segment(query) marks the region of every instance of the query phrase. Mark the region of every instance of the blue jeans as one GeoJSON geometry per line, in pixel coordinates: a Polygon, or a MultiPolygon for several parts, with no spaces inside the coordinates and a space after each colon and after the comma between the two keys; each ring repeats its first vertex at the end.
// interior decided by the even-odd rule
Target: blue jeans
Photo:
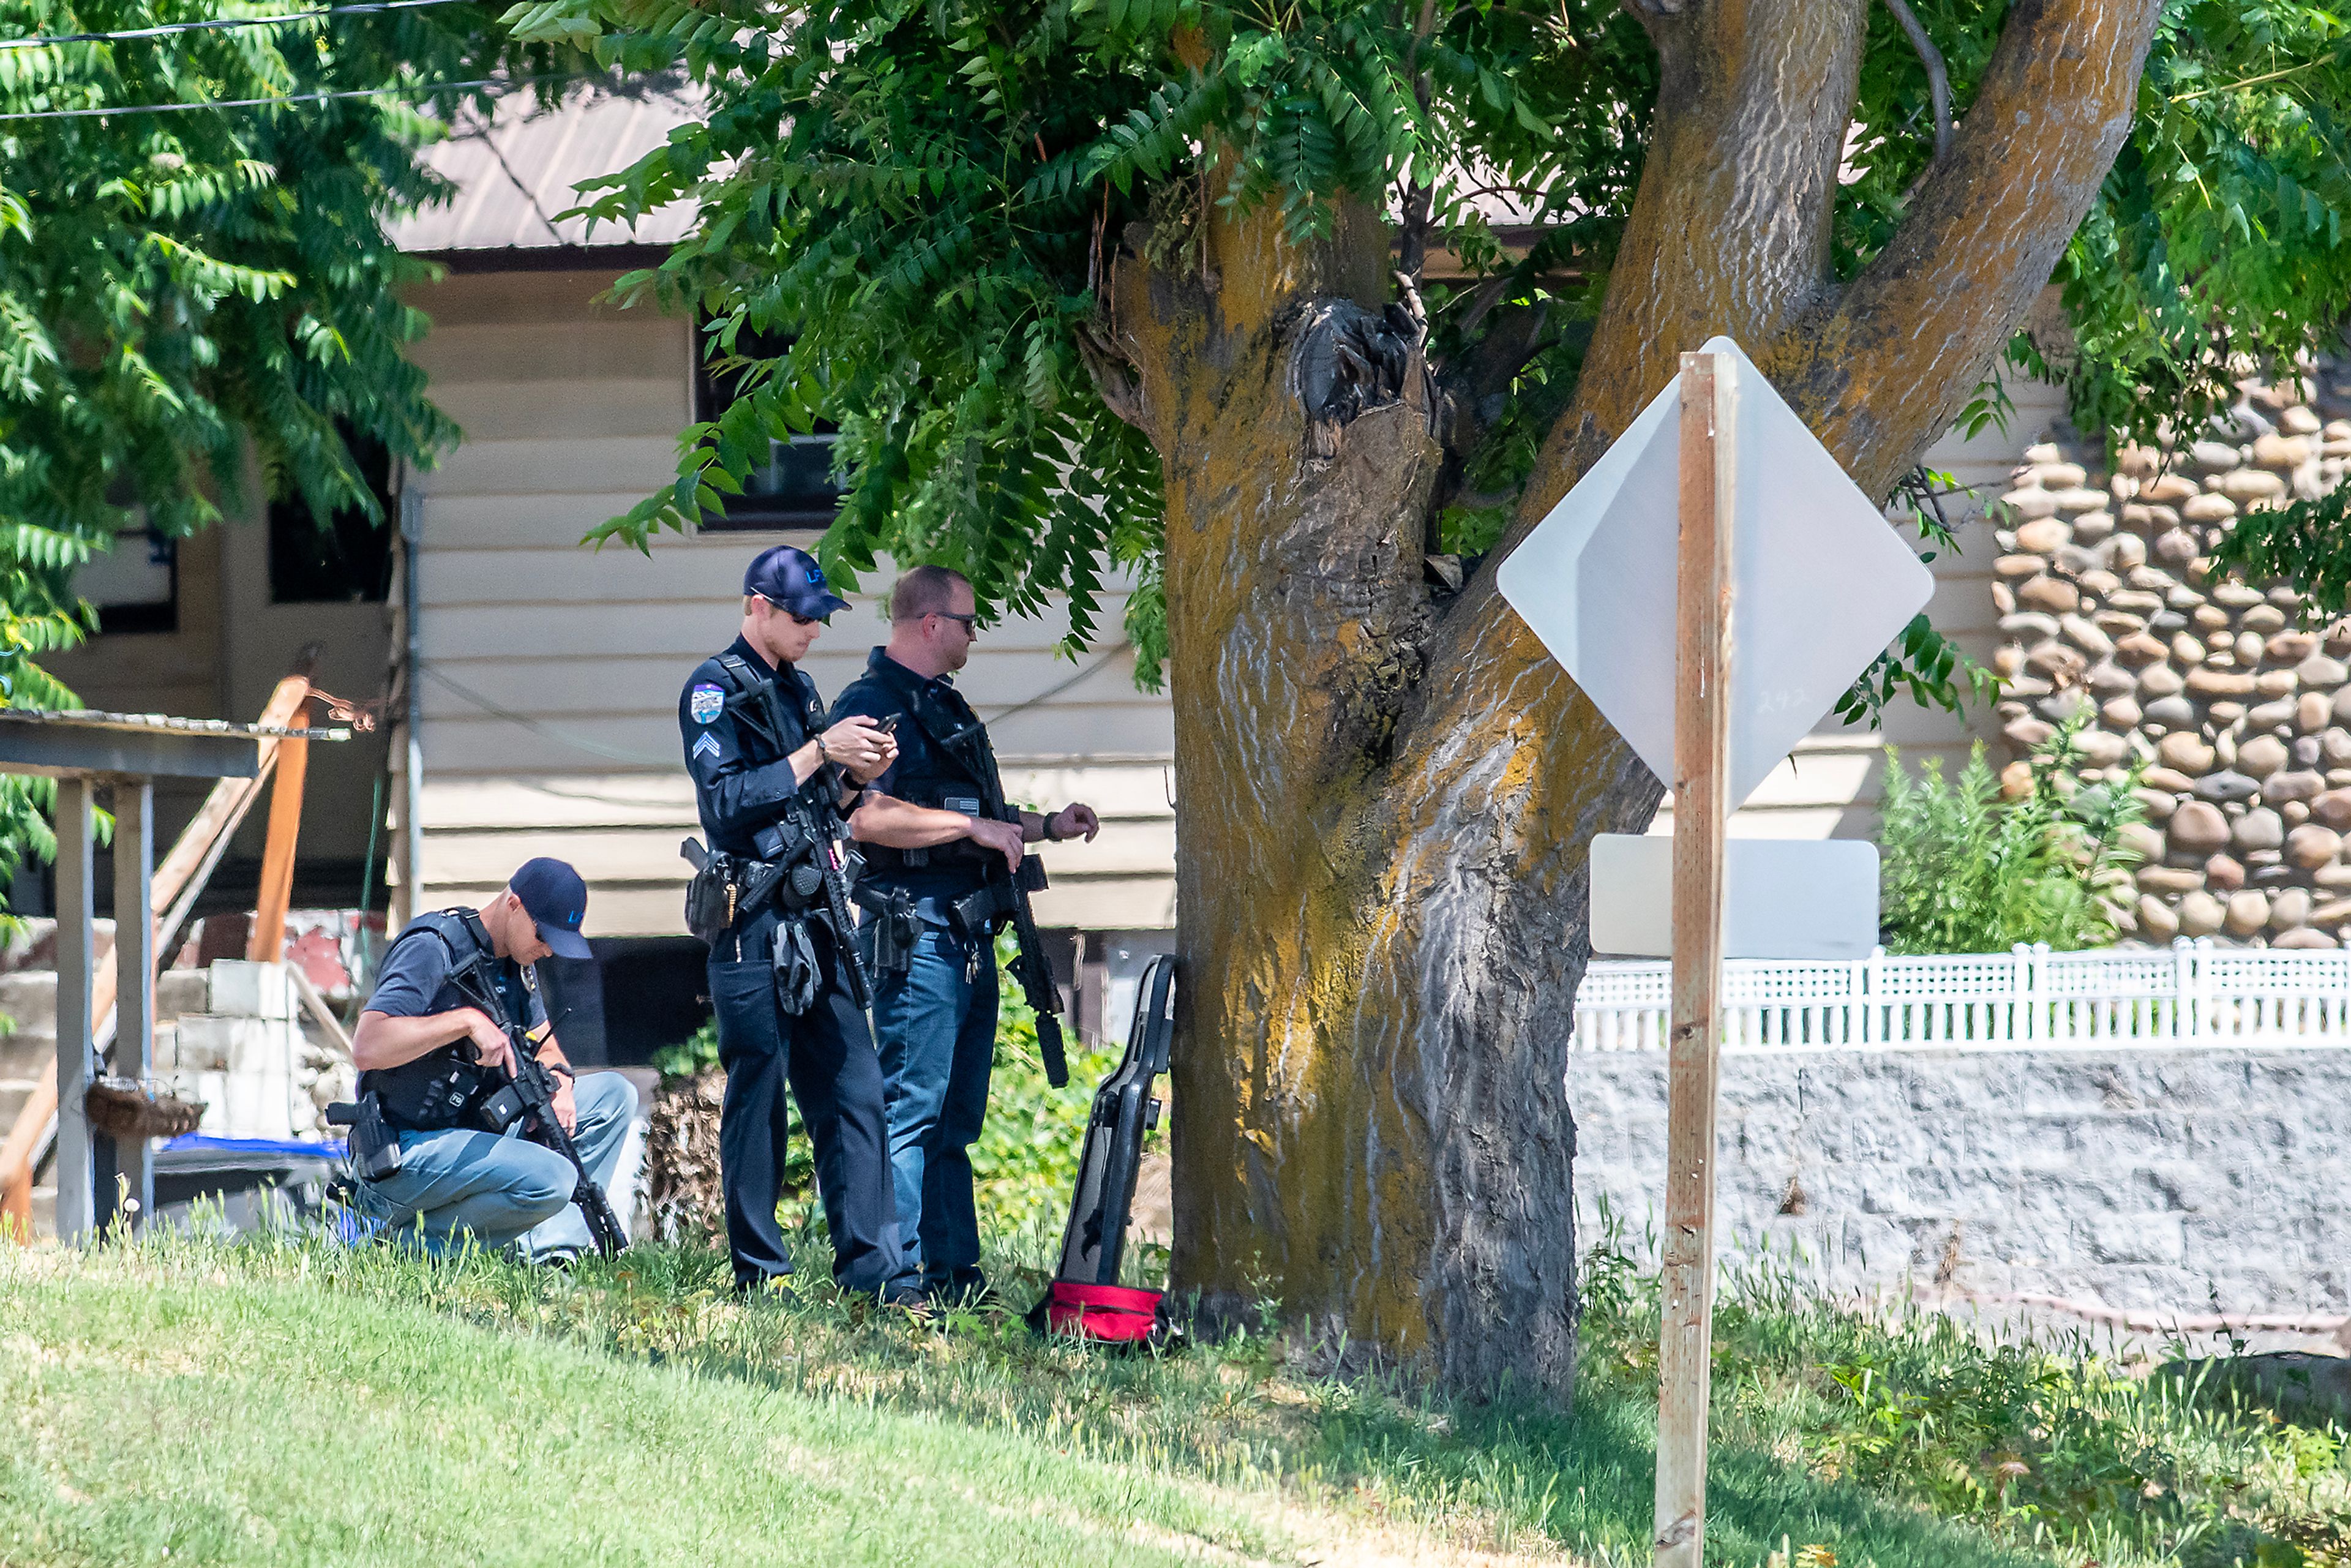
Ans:
{"type": "MultiPolygon", "coordinates": [[[[527,1255],[536,1260],[561,1248],[586,1252],[591,1246],[585,1218],[570,1201],[576,1177],[569,1163],[553,1151],[521,1137],[518,1125],[503,1135],[461,1129],[401,1132],[402,1166],[382,1183],[360,1182],[360,1207],[393,1235],[416,1243],[434,1257],[457,1249],[468,1237],[487,1249],[521,1239],[527,1255]]],[[[575,1086],[577,1123],[572,1140],[590,1175],[608,1192],[637,1103],[634,1087],[618,1072],[595,1072],[578,1077],[575,1086]]]]}
{"type": "Polygon", "coordinates": [[[977,976],[967,980],[975,945],[926,923],[904,974],[876,977],[872,1009],[881,1063],[886,1081],[890,1150],[901,1239],[914,1238],[926,1282],[936,1285],[976,1281],[979,1250],[969,1146],[981,1133],[987,1097],[998,1014],[998,977],[992,942],[979,937],[977,976]]]}

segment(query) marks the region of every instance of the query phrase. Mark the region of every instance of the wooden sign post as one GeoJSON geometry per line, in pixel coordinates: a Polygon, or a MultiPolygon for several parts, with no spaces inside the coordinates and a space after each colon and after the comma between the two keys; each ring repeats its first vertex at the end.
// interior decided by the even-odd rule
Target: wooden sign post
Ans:
{"type": "Polygon", "coordinates": [[[1731,558],[1737,385],[1735,361],[1728,355],[1698,351],[1680,356],[1677,667],[1674,745],[1673,936],[1655,1555],[1656,1568],[1699,1568],[1703,1555],[1710,1365],[1716,1133],[1733,577],[1731,558]]]}

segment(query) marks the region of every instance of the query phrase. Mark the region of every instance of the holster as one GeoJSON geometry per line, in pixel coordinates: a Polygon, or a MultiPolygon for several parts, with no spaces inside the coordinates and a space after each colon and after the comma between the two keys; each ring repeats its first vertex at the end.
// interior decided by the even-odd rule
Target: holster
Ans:
{"type": "Polygon", "coordinates": [[[870,972],[878,975],[904,974],[910,968],[914,948],[920,936],[920,922],[910,895],[902,888],[884,893],[874,885],[861,883],[853,890],[852,898],[870,916],[859,925],[859,940],[864,948],[870,972]]]}
{"type": "Polygon", "coordinates": [[[379,1096],[372,1091],[360,1095],[355,1103],[336,1103],[326,1109],[328,1125],[346,1127],[350,1167],[364,1181],[380,1182],[399,1171],[403,1155],[396,1133],[384,1118],[379,1096]]]}
{"type": "Polygon", "coordinates": [[[951,925],[960,939],[969,942],[990,940],[1012,913],[1012,895],[1009,883],[992,881],[949,904],[951,925]]]}
{"type": "Polygon", "coordinates": [[[681,851],[695,870],[685,892],[684,916],[688,932],[706,943],[715,943],[734,922],[736,896],[734,857],[705,852],[696,840],[688,839],[681,851]]]}

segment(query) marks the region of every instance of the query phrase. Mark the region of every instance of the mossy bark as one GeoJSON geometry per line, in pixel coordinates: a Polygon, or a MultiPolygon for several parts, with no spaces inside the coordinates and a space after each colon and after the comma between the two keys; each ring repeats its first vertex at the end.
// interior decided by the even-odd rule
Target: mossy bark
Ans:
{"type": "Polygon", "coordinates": [[[1564,1395],[1573,1372],[1573,1122],[1563,1092],[1565,1046],[1584,961],[1586,851],[1593,833],[1644,827],[1664,792],[1494,592],[1491,569],[1672,373],[1676,355],[1718,331],[1736,337],[1869,491],[1884,495],[1970,394],[2030,305],[2123,139],[2157,8],[2152,1],[2021,0],[1952,149],[1928,172],[1896,244],[1855,280],[1829,274],[1830,211],[1859,67],[1865,0],[1655,1],[1640,13],[1665,66],[1649,159],[1574,403],[1553,431],[1503,548],[1456,594],[1426,581],[1423,541],[1441,451],[1419,352],[1332,354],[1330,344],[1413,341],[1388,303],[1390,233],[1367,206],[1345,207],[1329,241],[1294,247],[1272,217],[1213,209],[1175,246],[1134,234],[1117,259],[1101,338],[1113,403],[1150,434],[1164,462],[1176,762],[1182,1030],[1175,1071],[1176,1280],[1215,1311],[1273,1297],[1294,1321],[1406,1360],[1458,1386],[1517,1383],[1564,1395]],[[1316,369],[1344,361],[1343,397],[1316,369]]]}

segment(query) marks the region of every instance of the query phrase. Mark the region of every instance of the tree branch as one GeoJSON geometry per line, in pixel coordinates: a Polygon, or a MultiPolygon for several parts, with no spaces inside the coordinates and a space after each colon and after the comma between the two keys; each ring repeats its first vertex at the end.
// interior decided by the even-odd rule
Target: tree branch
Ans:
{"type": "Polygon", "coordinates": [[[1935,160],[1939,161],[1948,154],[1952,139],[1951,95],[1947,66],[1929,35],[1905,0],[1883,0],[1886,7],[1909,39],[1928,74],[1935,122],[1935,160]]]}
{"type": "Polygon", "coordinates": [[[1920,187],[1909,219],[1854,284],[1757,354],[1759,361],[1870,496],[1883,496],[1945,428],[1986,374],[2049,278],[2056,259],[2085,217],[2133,121],[2141,71],[2160,9],[2159,0],[2018,0],[1968,115],[1920,187]]]}

